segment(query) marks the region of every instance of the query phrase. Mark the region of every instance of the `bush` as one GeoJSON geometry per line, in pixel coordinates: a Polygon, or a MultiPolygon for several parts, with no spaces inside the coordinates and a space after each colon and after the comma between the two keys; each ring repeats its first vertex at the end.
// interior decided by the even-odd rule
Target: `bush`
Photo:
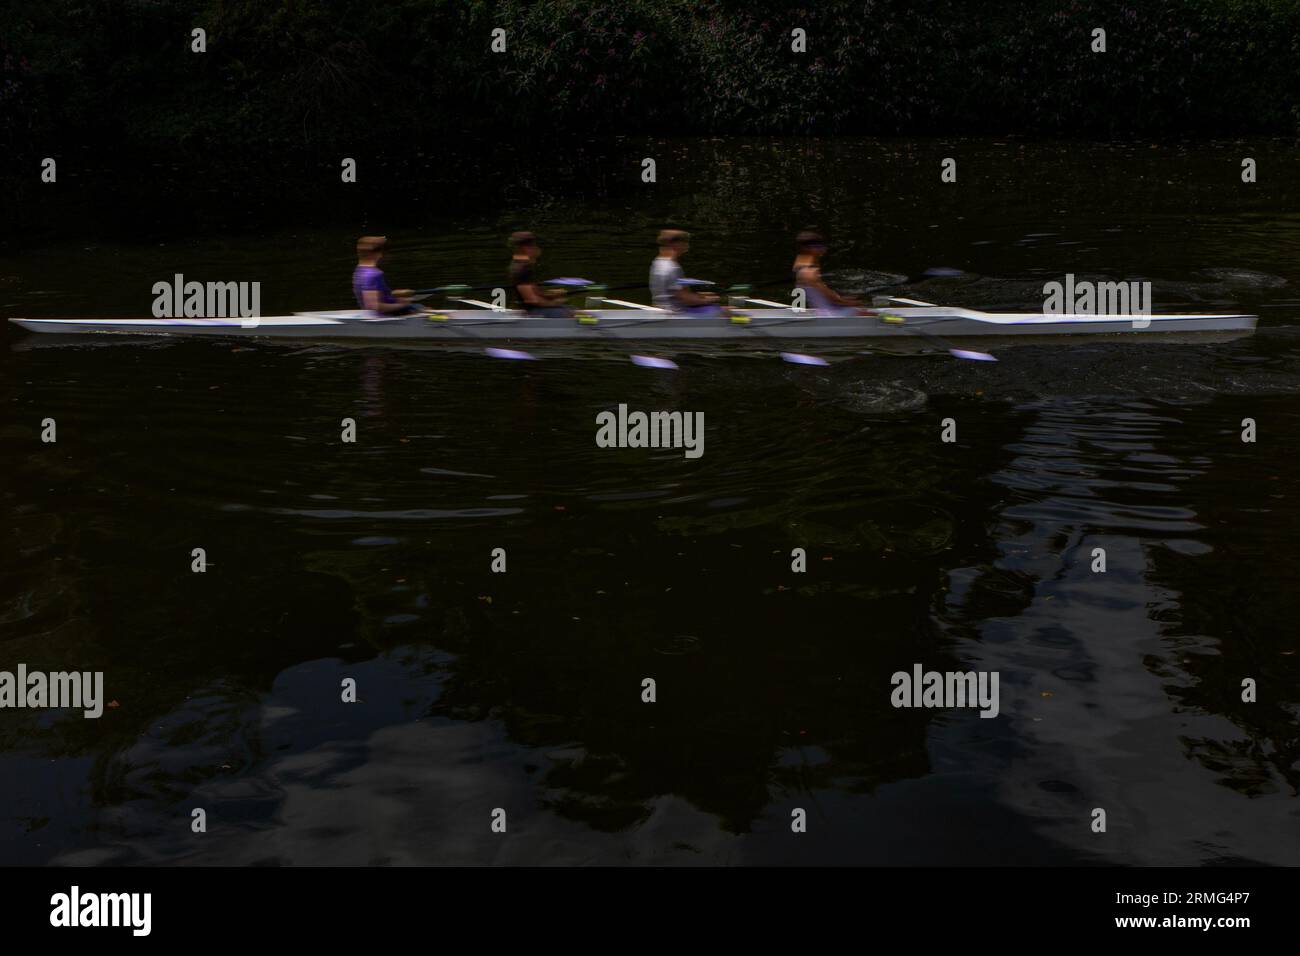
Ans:
{"type": "Polygon", "coordinates": [[[47,1],[39,5],[10,0],[0,19],[0,140],[11,152],[80,137],[128,152],[163,148],[262,155],[327,147],[333,152],[387,142],[510,141],[604,133],[877,135],[978,132],[1103,136],[1286,134],[1296,133],[1300,85],[1300,3],[1290,0],[1023,1],[976,7],[949,0],[829,0],[796,8],[771,0],[471,0],[397,0],[380,4],[350,0],[209,0],[197,16],[180,0],[47,1]],[[208,30],[208,53],[189,52],[191,28],[208,30]],[[1092,28],[1107,29],[1108,53],[1089,52],[1092,28]],[[490,30],[507,30],[507,53],[489,52],[490,30]],[[794,27],[808,31],[808,52],[790,52],[794,27]]]}

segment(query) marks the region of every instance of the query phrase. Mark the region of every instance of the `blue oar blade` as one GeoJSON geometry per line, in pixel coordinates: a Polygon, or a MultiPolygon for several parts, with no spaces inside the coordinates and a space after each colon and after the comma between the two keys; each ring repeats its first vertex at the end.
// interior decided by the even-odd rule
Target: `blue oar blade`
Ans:
{"type": "Polygon", "coordinates": [[[678,283],[683,286],[711,286],[717,284],[712,281],[692,278],[685,278],[678,280],[678,283]]]}
{"type": "Polygon", "coordinates": [[[593,284],[591,280],[573,277],[563,277],[546,280],[543,284],[552,285],[582,287],[589,286],[593,284]]]}
{"type": "Polygon", "coordinates": [[[677,364],[669,359],[643,355],[637,355],[635,354],[631,356],[632,363],[640,367],[662,369],[668,369],[675,370],[679,368],[677,364]]]}
{"type": "Polygon", "coordinates": [[[504,359],[537,361],[536,357],[529,353],[524,351],[489,347],[485,349],[485,353],[491,357],[504,359]]]}
{"type": "Polygon", "coordinates": [[[782,360],[792,364],[816,366],[828,366],[829,362],[822,358],[806,354],[796,353],[782,352],[781,355],[782,360]]]}
{"type": "Polygon", "coordinates": [[[956,358],[973,361],[998,362],[997,358],[990,354],[977,351],[965,350],[953,348],[949,349],[949,353],[956,358]]]}

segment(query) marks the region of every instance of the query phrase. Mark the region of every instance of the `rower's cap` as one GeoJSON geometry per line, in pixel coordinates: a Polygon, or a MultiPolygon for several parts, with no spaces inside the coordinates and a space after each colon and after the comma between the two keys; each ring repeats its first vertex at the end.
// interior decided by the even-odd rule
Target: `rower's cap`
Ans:
{"type": "Polygon", "coordinates": [[[509,241],[510,247],[517,248],[526,245],[533,245],[537,244],[537,237],[534,233],[526,231],[518,231],[511,234],[509,241]]]}
{"type": "Polygon", "coordinates": [[[661,247],[672,243],[679,242],[689,241],[690,237],[689,233],[681,230],[669,229],[665,229],[660,232],[658,236],[658,242],[661,247]]]}
{"type": "Polygon", "coordinates": [[[815,230],[807,229],[798,233],[796,237],[796,246],[802,248],[813,246],[826,246],[826,241],[824,236],[815,230]]]}
{"type": "Polygon", "coordinates": [[[358,239],[356,247],[358,255],[363,255],[367,256],[374,255],[385,250],[387,242],[387,236],[364,236],[358,239]]]}

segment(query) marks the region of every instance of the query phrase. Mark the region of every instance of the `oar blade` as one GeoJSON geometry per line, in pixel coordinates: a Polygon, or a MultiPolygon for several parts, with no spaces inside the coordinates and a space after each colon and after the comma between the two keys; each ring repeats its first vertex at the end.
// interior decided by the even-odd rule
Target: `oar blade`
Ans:
{"type": "Polygon", "coordinates": [[[679,368],[677,364],[669,359],[651,356],[633,354],[631,358],[632,363],[640,367],[650,368],[675,370],[679,368]]]}
{"type": "Polygon", "coordinates": [[[997,358],[988,353],[976,351],[952,348],[948,351],[953,357],[964,360],[988,362],[998,362],[997,358]]]}
{"type": "Polygon", "coordinates": [[[537,361],[536,357],[528,352],[517,350],[488,347],[484,351],[488,356],[503,359],[514,360],[537,361]]]}
{"type": "Polygon", "coordinates": [[[782,352],[780,355],[783,361],[792,364],[812,366],[829,366],[830,362],[820,357],[800,353],[782,352]]]}

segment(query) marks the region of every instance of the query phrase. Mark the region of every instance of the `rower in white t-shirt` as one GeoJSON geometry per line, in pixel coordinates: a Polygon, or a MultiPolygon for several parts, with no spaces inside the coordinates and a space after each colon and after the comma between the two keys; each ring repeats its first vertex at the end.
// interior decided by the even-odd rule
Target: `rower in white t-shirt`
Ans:
{"type": "Polygon", "coordinates": [[[662,230],[658,236],[659,252],[651,267],[649,281],[653,305],[670,311],[702,316],[712,316],[722,314],[717,295],[710,293],[697,293],[683,284],[684,273],[677,259],[689,250],[689,234],[679,230],[662,230]]]}

